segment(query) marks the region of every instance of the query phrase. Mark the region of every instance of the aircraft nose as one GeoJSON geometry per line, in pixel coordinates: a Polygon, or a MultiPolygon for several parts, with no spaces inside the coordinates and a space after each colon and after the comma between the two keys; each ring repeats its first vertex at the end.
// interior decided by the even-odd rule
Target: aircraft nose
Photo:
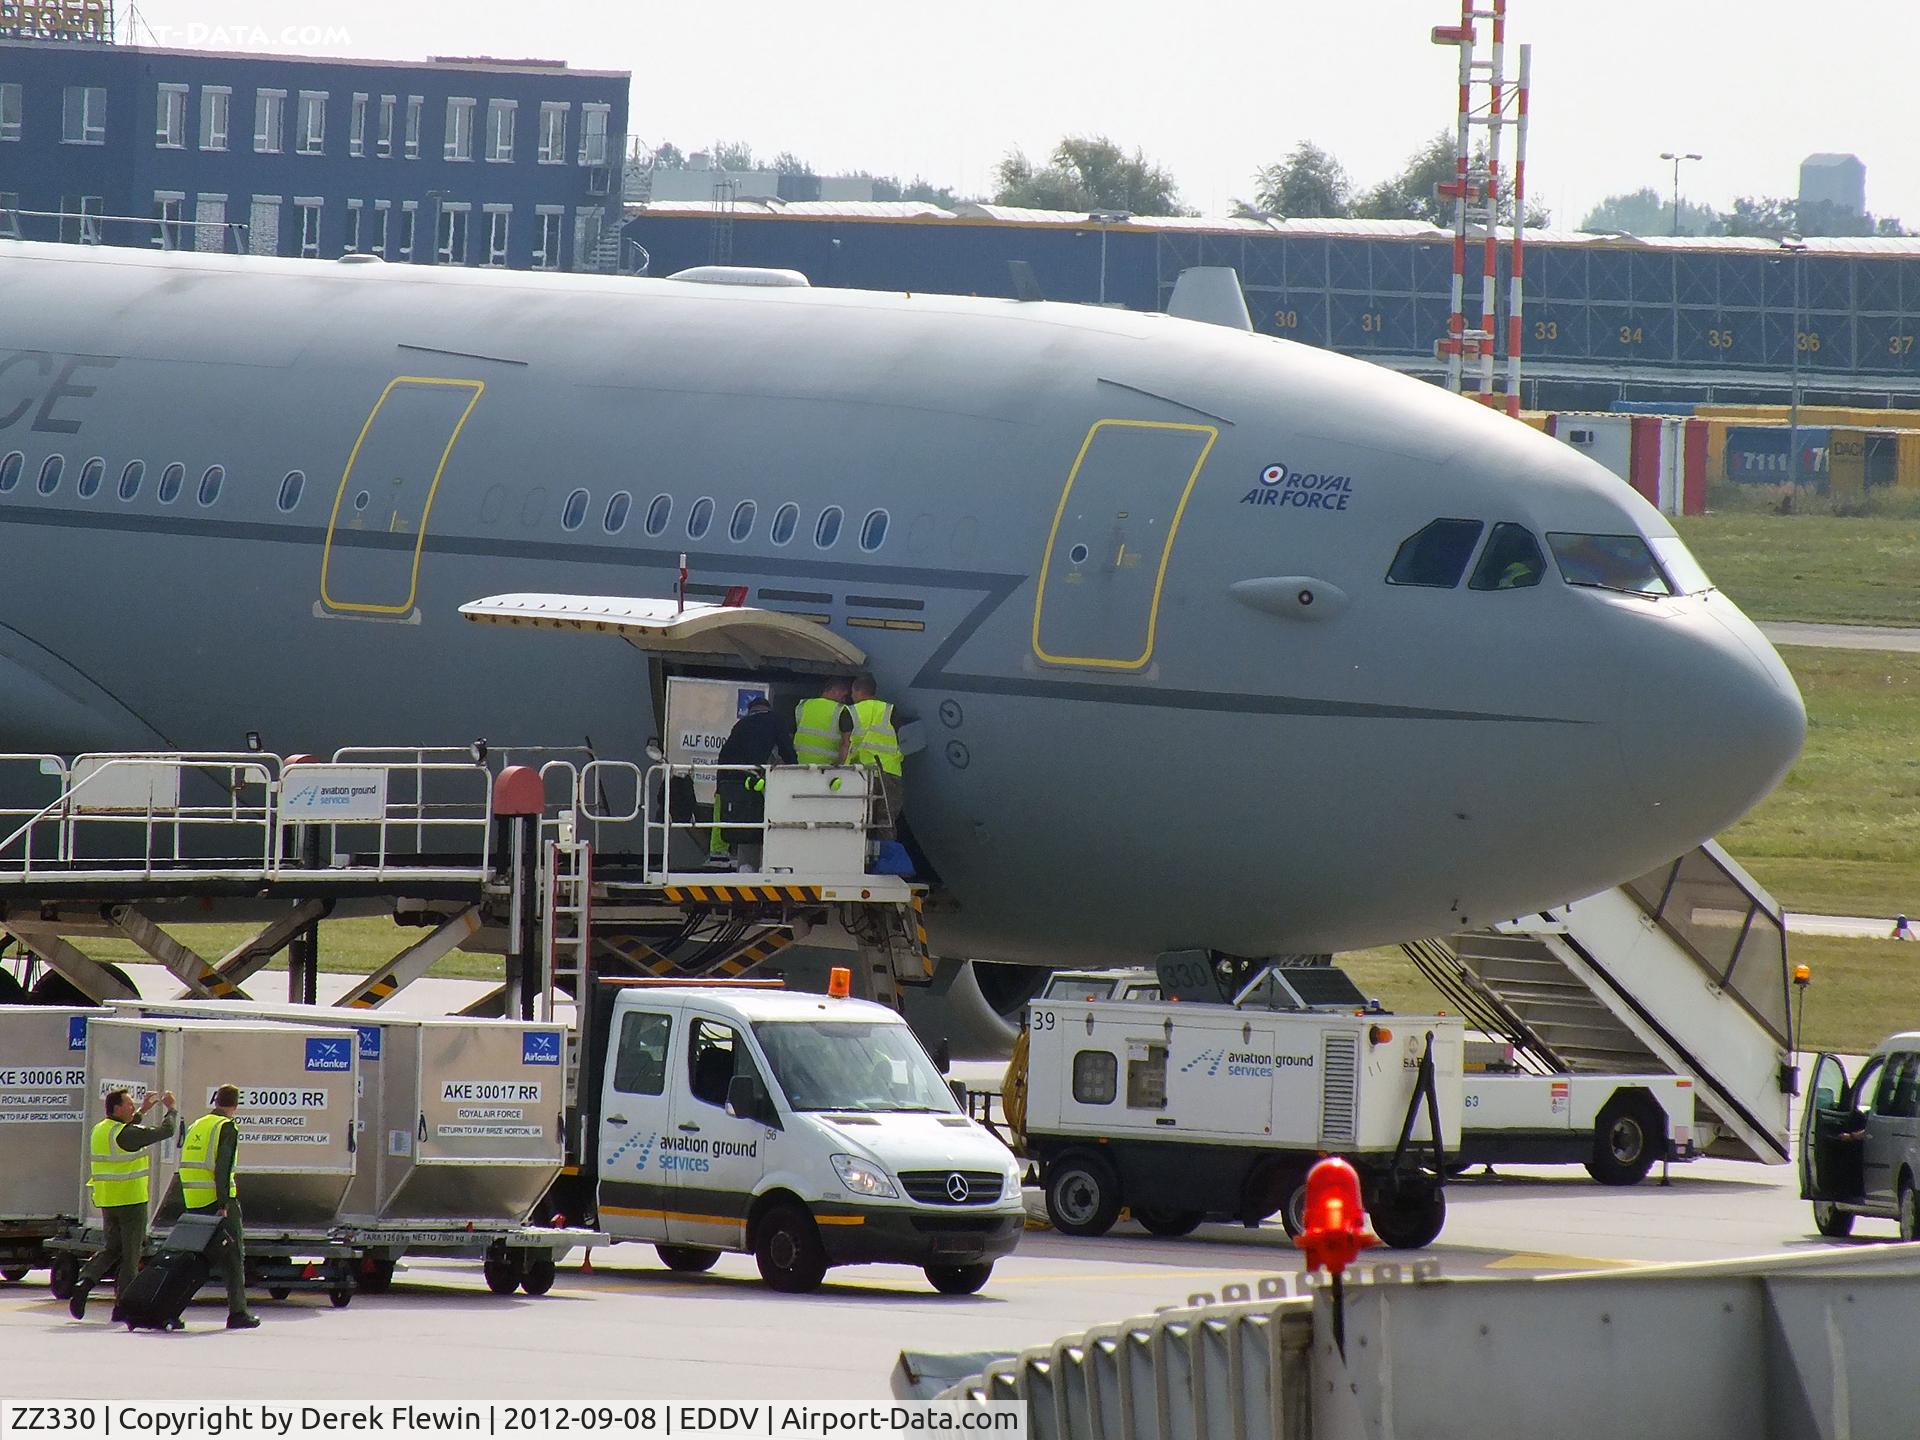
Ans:
{"type": "Polygon", "coordinates": [[[1806,736],[1806,713],[1798,687],[1772,645],[1732,602],[1714,593],[1689,602],[1695,608],[1675,625],[1650,669],[1652,713],[1633,725],[1624,751],[1630,783],[1642,801],[1651,804],[1684,842],[1694,843],[1731,825],[1773,790],[1796,760],[1806,736]]]}

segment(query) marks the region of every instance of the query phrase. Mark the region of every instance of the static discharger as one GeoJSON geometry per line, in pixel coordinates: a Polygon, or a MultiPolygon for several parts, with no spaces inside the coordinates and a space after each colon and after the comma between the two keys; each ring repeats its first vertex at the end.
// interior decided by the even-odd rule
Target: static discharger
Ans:
{"type": "Polygon", "coordinates": [[[851,972],[849,968],[837,966],[830,970],[827,994],[832,998],[842,999],[850,997],[851,987],[851,972]]]}

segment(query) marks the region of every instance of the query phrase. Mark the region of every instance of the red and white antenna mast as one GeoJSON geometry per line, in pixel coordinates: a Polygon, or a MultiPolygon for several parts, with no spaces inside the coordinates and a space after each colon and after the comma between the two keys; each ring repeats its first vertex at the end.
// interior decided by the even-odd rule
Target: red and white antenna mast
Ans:
{"type": "Polygon", "coordinates": [[[1505,76],[1506,0],[1480,0],[1487,8],[1476,8],[1475,0],[1462,0],[1459,24],[1433,27],[1433,43],[1459,48],[1455,178],[1438,187],[1441,198],[1453,199],[1455,230],[1448,330],[1435,349],[1446,360],[1448,388],[1459,394],[1465,390],[1466,361],[1476,361],[1480,402],[1518,414],[1520,377],[1520,293],[1524,247],[1524,157],[1531,46],[1521,45],[1519,79],[1510,85],[1505,76]],[[1497,293],[1503,130],[1511,110],[1515,137],[1511,202],[1513,230],[1505,396],[1498,396],[1494,388],[1498,327],[1497,293]],[[1469,238],[1479,238],[1482,250],[1481,305],[1478,326],[1468,328],[1465,295],[1466,260],[1469,238]],[[1474,152],[1474,129],[1484,127],[1485,139],[1478,158],[1474,152]],[[1481,59],[1481,21],[1486,21],[1487,55],[1481,59]]]}

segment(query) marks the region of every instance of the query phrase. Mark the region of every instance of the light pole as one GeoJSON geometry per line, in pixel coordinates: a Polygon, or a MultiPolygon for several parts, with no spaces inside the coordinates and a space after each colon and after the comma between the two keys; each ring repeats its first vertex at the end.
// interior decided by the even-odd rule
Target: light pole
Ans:
{"type": "Polygon", "coordinates": [[[1790,234],[1777,241],[1792,271],[1792,302],[1789,439],[1790,459],[1790,482],[1797,509],[1800,481],[1800,449],[1797,438],[1800,402],[1799,357],[1801,342],[1800,326],[1802,302],[1801,262],[1807,247],[1799,235],[1790,234]]]}
{"type": "Polygon", "coordinates": [[[1100,226],[1101,242],[1098,303],[1106,305],[1107,251],[1107,241],[1108,229],[1112,224],[1123,223],[1131,219],[1131,211],[1112,209],[1101,209],[1090,212],[1089,219],[1100,226]]]}
{"type": "Polygon", "coordinates": [[[1685,161],[1698,161],[1703,158],[1701,154],[1689,152],[1661,152],[1660,159],[1673,161],[1673,203],[1672,234],[1677,237],[1680,233],[1679,188],[1679,175],[1681,164],[1685,161]]]}

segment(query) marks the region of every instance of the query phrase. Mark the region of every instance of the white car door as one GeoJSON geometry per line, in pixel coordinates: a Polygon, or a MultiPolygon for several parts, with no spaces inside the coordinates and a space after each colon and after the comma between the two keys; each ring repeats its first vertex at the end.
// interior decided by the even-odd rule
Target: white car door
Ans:
{"type": "Polygon", "coordinates": [[[745,1245],[745,1219],[766,1166],[766,1128],[757,1121],[728,1115],[727,1098],[735,1076],[761,1074],[746,1039],[735,1021],[691,1007],[685,1012],[684,1065],[671,1131],[663,1137],[664,1163],[673,1196],[666,1223],[669,1242],[693,1247],[739,1249],[745,1245]]]}
{"type": "Polygon", "coordinates": [[[667,1214],[671,1206],[671,1186],[661,1142],[670,1131],[672,1099],[668,1082],[678,1016],[665,1009],[634,1008],[619,1015],[603,1082],[599,1132],[598,1204],[601,1225],[619,1239],[662,1240],[667,1237],[667,1214]]]}

